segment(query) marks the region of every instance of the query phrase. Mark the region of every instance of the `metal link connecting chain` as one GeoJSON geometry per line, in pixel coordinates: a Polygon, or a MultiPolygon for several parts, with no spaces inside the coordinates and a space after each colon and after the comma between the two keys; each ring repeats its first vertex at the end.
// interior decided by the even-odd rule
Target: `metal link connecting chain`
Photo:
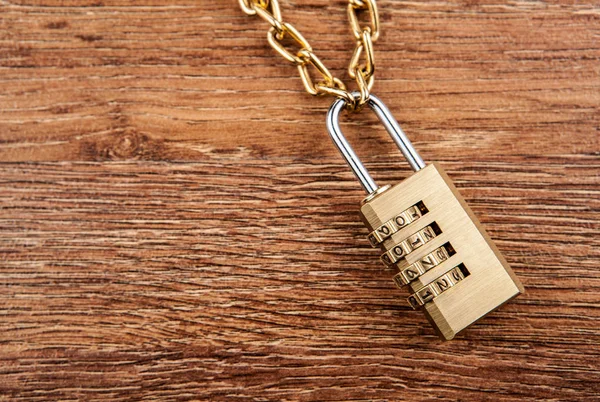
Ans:
{"type": "Polygon", "coordinates": [[[278,0],[239,0],[240,5],[245,14],[258,16],[271,25],[267,35],[268,43],[285,59],[297,66],[301,78],[307,92],[316,96],[328,95],[344,99],[347,109],[351,111],[358,111],[368,102],[374,82],[375,65],[374,63],[373,44],[378,39],[380,32],[379,18],[375,0],[348,0],[347,12],[353,34],[356,41],[356,46],[348,68],[349,76],[356,80],[360,96],[355,97],[340,79],[334,77],[328,69],[317,56],[308,42],[294,26],[282,20],[278,0]],[[369,25],[364,27],[360,24],[357,13],[363,10],[369,14],[369,25]],[[295,54],[283,45],[284,39],[290,39],[299,49],[295,54]],[[315,69],[318,79],[313,79],[309,69],[315,69]]]}

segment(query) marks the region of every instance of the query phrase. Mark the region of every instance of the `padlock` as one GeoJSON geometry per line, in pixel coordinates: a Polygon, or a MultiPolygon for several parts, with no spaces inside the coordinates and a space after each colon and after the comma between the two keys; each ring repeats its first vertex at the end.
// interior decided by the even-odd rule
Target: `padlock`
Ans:
{"type": "Polygon", "coordinates": [[[524,291],[523,286],[439,164],[435,163],[426,166],[386,106],[375,95],[370,95],[368,105],[376,114],[415,172],[401,183],[391,186],[378,187],[352,149],[340,130],[339,117],[346,103],[342,99],[334,101],[327,115],[327,129],[334,142],[369,195],[361,203],[360,216],[369,231],[368,240],[372,246],[381,248],[383,252],[381,259],[386,266],[395,268],[397,272],[393,279],[398,287],[408,286],[410,294],[407,301],[412,308],[422,310],[439,335],[446,340],[452,339],[461,331],[524,291]]]}

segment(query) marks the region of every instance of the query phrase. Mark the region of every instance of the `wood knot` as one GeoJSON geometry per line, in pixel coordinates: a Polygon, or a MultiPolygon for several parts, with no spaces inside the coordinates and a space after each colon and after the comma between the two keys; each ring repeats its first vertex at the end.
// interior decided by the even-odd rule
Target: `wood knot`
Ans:
{"type": "Polygon", "coordinates": [[[48,23],[44,26],[49,29],[63,29],[69,27],[69,23],[67,21],[63,20],[59,21],[56,21],[48,23]]]}
{"type": "Polygon", "coordinates": [[[132,128],[128,128],[117,131],[106,138],[97,142],[84,144],[84,153],[86,153],[89,159],[102,161],[111,160],[130,160],[153,159],[161,154],[162,148],[162,144],[157,141],[153,141],[146,135],[138,132],[132,128]]]}

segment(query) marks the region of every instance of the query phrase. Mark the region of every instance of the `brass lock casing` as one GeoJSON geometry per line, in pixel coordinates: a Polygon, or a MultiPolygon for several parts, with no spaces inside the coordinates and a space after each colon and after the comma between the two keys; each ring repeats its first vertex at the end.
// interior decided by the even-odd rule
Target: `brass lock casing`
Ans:
{"type": "Polygon", "coordinates": [[[422,309],[440,336],[447,340],[453,339],[458,333],[524,291],[522,285],[449,178],[438,164],[434,163],[415,173],[399,184],[381,189],[364,200],[360,210],[361,218],[370,231],[369,240],[373,246],[380,246],[383,252],[382,259],[386,265],[396,267],[398,271],[394,279],[398,286],[408,286],[411,294],[408,300],[413,308],[422,309]]]}
{"type": "MultiPolygon", "coordinates": [[[[458,333],[525,290],[505,260],[441,167],[436,164],[427,166],[388,109],[380,99],[371,94],[367,104],[375,113],[415,173],[401,183],[394,186],[378,187],[342,133],[339,122],[340,113],[346,105],[343,99],[334,101],[327,115],[327,129],[334,143],[369,196],[361,204],[361,218],[371,232],[368,237],[374,247],[380,246],[384,253],[381,258],[386,265],[395,267],[398,271],[393,279],[399,287],[408,286],[411,294],[407,300],[414,309],[422,309],[440,336],[447,340],[453,339],[458,333]]],[[[362,95],[355,92],[353,96],[357,99],[362,95]]]]}

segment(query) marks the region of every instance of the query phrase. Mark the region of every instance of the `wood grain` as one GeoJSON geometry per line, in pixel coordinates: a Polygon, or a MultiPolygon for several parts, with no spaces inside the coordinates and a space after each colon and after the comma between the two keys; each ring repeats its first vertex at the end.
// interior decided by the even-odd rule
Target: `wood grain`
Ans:
{"type": "MultiPolygon", "coordinates": [[[[441,162],[526,287],[527,292],[448,344],[438,340],[423,315],[410,309],[368,243],[357,213],[362,191],[325,134],[324,115],[331,100],[306,96],[295,69],[276,57],[266,44],[265,25],[240,13],[235,0],[113,1],[53,0],[20,1],[0,0],[0,347],[0,400],[31,401],[85,400],[236,401],[386,401],[417,400],[516,401],[597,401],[600,397],[600,46],[600,8],[596,2],[486,1],[429,2],[379,1],[384,33],[376,45],[378,80],[374,91],[389,105],[426,160],[441,162]]],[[[342,78],[352,47],[342,1],[311,0],[296,2],[281,0],[284,17],[301,30],[329,67],[342,78]]],[[[410,173],[372,114],[363,113],[343,125],[353,143],[379,183],[396,183],[410,173]]]]}

